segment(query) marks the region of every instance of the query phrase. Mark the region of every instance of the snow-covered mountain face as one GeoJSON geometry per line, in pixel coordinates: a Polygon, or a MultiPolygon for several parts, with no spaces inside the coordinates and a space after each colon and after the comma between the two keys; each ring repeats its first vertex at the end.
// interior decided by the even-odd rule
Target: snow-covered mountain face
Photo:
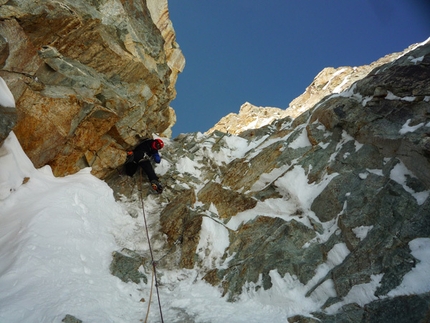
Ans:
{"type": "Polygon", "coordinates": [[[8,138],[5,146],[0,147],[0,317],[22,322],[51,321],[79,322],[67,314],[72,314],[86,322],[141,322],[144,304],[149,297],[151,265],[142,216],[142,204],[148,221],[166,317],[172,322],[276,322],[288,320],[292,322],[424,322],[429,318],[430,290],[430,64],[430,44],[415,46],[404,53],[387,57],[368,67],[324,69],[301,97],[291,102],[288,112],[245,106],[238,115],[223,121],[206,134],[184,134],[172,140],[165,138],[162,162],[155,168],[165,188],[162,195],[149,194],[147,180],[114,174],[106,179],[118,199],[116,204],[107,185],[90,175],[90,170],[101,178],[125,159],[125,148],[135,143],[135,133],[167,132],[175,117],[167,105],[174,96],[174,82],[184,62],[168,20],[165,1],[132,2],[111,0],[100,2],[77,1],[11,2],[1,6],[0,73],[12,91],[3,96],[6,84],[0,84],[1,140],[8,138]],[[55,178],[48,166],[35,170],[14,136],[7,137],[13,128],[36,168],[50,162],[54,175],[62,175],[86,168],[74,176],[55,178]],[[154,119],[134,119],[151,110],[154,119]],[[139,13],[129,25],[128,14],[137,8],[139,13]],[[25,115],[16,126],[16,110],[25,115]],[[11,39],[26,40],[15,44],[11,39]]]}
{"type": "MultiPolygon", "coordinates": [[[[156,170],[166,188],[162,196],[150,195],[144,200],[152,206],[151,217],[158,220],[153,232],[157,255],[166,255],[158,265],[160,271],[175,267],[193,269],[199,273],[197,277],[217,287],[226,300],[234,301],[244,297],[260,296],[271,290],[268,304],[304,306],[308,309],[307,315],[299,308],[290,312],[299,316],[289,318],[289,322],[423,322],[428,320],[430,299],[430,81],[430,46],[428,42],[415,47],[392,62],[382,65],[344,91],[331,94],[296,118],[285,117],[256,130],[248,130],[236,136],[220,132],[186,134],[167,141],[162,153],[164,159],[156,170]],[[306,317],[310,312],[314,318],[306,317]]],[[[107,181],[125,206],[138,203],[136,185],[143,187],[145,197],[147,183],[121,176],[114,176],[107,181]]]]}

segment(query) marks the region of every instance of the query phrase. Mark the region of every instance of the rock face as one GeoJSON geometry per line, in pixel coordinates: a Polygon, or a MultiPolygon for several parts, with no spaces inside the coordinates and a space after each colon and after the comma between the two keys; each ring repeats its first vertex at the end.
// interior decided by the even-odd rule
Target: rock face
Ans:
{"type": "MultiPolygon", "coordinates": [[[[371,69],[368,75],[339,91],[335,90],[300,115],[281,118],[259,129],[249,129],[235,136],[215,130],[207,134],[182,135],[172,141],[167,141],[163,151],[162,180],[166,188],[162,196],[157,197],[160,208],[160,230],[166,238],[165,248],[176,248],[176,252],[158,265],[160,269],[175,266],[198,269],[200,278],[217,287],[228,300],[234,301],[243,293],[253,293],[269,289],[282,279],[292,286],[301,286],[304,291],[303,299],[312,300],[318,307],[310,317],[292,316],[288,322],[427,322],[429,317],[430,294],[427,286],[416,296],[402,290],[404,277],[422,266],[418,250],[430,243],[430,43],[426,42],[371,69]],[[365,302],[355,296],[357,289],[368,296],[365,302]],[[217,232],[217,236],[210,236],[209,232],[217,232]],[[228,243],[220,247],[221,240],[228,243]]],[[[132,180],[112,177],[109,182],[117,193],[131,193],[132,180]]],[[[250,105],[241,108],[251,114],[250,123],[254,122],[254,109],[250,105]]],[[[332,85],[337,87],[344,81],[338,80],[332,85]]],[[[233,132],[239,132],[240,125],[233,132]]]]}
{"type": "Polygon", "coordinates": [[[60,176],[73,173],[84,167],[91,166],[95,176],[104,177],[125,160],[124,150],[135,144],[138,137],[150,136],[154,133],[170,136],[170,129],[176,120],[175,113],[169,104],[175,96],[175,82],[184,65],[184,58],[175,40],[175,35],[169,18],[166,1],[107,0],[94,2],[82,1],[42,1],[25,0],[16,2],[2,1],[0,7],[0,76],[6,81],[16,101],[17,123],[13,129],[26,153],[37,167],[48,164],[53,168],[54,174],[60,176]]]}
{"type": "Polygon", "coordinates": [[[246,102],[241,106],[238,114],[232,113],[224,117],[213,127],[207,131],[208,134],[217,131],[236,135],[250,129],[257,129],[271,123],[275,120],[284,118],[290,115],[289,110],[283,110],[278,108],[266,107],[257,107],[248,102],[246,102]]]}

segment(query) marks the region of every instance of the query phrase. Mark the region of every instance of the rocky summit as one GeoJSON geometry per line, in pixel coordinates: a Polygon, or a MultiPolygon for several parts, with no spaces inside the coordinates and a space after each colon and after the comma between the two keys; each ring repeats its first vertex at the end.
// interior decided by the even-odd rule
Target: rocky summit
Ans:
{"type": "MultiPolygon", "coordinates": [[[[195,278],[215,287],[227,302],[235,302],[244,294],[250,296],[276,289],[279,297],[267,301],[282,307],[291,307],[286,318],[290,323],[335,322],[430,322],[429,252],[430,244],[430,41],[413,45],[403,52],[389,55],[367,66],[324,69],[302,95],[291,102],[287,110],[257,107],[245,102],[238,115],[227,116],[206,133],[183,134],[173,140],[168,138],[176,117],[169,104],[175,95],[175,81],[185,62],[177,44],[165,1],[79,1],[0,1],[0,74],[15,98],[16,106],[1,106],[0,142],[13,130],[26,153],[37,168],[49,164],[56,176],[64,176],[90,166],[94,175],[105,180],[113,190],[115,197],[133,219],[140,217],[142,205],[151,218],[150,233],[159,275],[172,267],[196,271],[195,278]],[[162,195],[151,194],[145,178],[124,176],[121,170],[127,149],[137,144],[139,137],[155,134],[164,138],[162,162],[155,168],[165,189],[162,195]],[[299,300],[282,298],[292,290],[299,300]],[[306,310],[299,309],[300,302],[306,304],[306,310]]],[[[113,251],[109,272],[130,284],[149,281],[145,274],[152,271],[148,250],[128,236],[115,236],[124,249],[113,251]]],[[[192,313],[181,313],[184,322],[194,322],[192,313]]],[[[68,315],[65,321],[81,321],[68,315]]]]}
{"type": "MultiPolygon", "coordinates": [[[[171,133],[170,129],[176,121],[175,113],[169,105],[176,95],[175,86],[178,73],[184,68],[185,60],[175,38],[174,31],[168,15],[167,0],[127,1],[110,0],[102,1],[33,0],[9,1],[1,0],[0,5],[0,75],[7,83],[16,101],[15,115],[9,111],[7,125],[14,125],[13,129],[26,153],[37,167],[49,164],[57,176],[72,174],[85,167],[91,166],[94,176],[103,177],[125,161],[124,150],[135,145],[139,137],[150,136],[155,133],[167,136],[171,133]]],[[[5,132],[0,139],[5,140],[5,132]]]]}

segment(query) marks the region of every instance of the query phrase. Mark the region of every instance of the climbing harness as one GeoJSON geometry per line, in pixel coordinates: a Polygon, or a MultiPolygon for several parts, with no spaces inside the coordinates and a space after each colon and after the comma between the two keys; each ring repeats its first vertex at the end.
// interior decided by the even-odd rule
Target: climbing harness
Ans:
{"type": "Polygon", "coordinates": [[[142,170],[140,170],[140,178],[139,182],[140,192],[140,199],[142,208],[145,227],[148,244],[151,258],[152,266],[152,272],[150,298],[148,304],[147,314],[146,315],[145,322],[147,322],[152,296],[153,287],[154,281],[155,279],[155,285],[157,293],[158,302],[160,314],[161,322],[164,323],[161,305],[160,297],[159,293],[157,276],[156,271],[156,262],[154,261],[154,257],[152,248],[150,240],[148,228],[145,211],[143,199],[142,188],[142,176],[143,178],[142,170]]]}

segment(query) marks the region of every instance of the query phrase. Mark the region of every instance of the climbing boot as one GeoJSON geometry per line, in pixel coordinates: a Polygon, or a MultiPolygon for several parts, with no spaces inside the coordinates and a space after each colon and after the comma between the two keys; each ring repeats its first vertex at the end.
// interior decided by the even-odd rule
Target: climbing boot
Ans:
{"type": "Polygon", "coordinates": [[[151,188],[156,192],[159,194],[161,194],[163,190],[163,186],[162,188],[161,182],[160,184],[157,180],[152,180],[151,183],[151,188]]]}

